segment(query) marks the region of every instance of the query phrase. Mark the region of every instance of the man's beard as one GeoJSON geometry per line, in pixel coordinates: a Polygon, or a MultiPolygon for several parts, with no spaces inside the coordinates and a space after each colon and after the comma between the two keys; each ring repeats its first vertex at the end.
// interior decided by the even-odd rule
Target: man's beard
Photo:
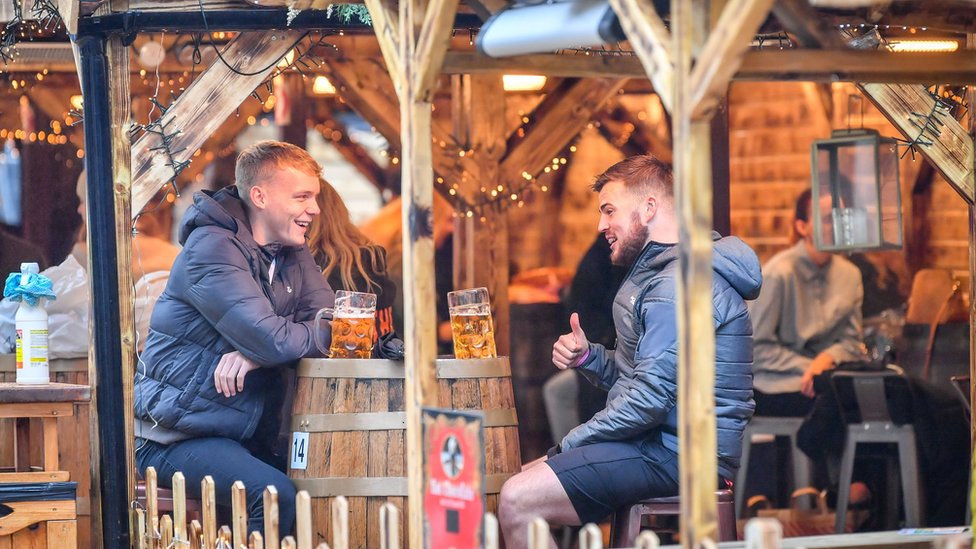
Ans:
{"type": "Polygon", "coordinates": [[[626,238],[622,238],[618,240],[618,249],[616,253],[611,255],[611,261],[614,265],[629,267],[637,259],[647,242],[649,233],[649,228],[641,223],[637,212],[632,212],[631,224],[629,233],[626,238]]]}

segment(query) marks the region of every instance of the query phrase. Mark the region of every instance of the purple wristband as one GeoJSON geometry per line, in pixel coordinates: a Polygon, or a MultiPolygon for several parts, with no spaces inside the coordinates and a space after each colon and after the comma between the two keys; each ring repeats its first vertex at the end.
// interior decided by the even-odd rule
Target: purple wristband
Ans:
{"type": "Polygon", "coordinates": [[[588,346],[584,354],[578,359],[573,367],[574,368],[578,368],[583,364],[586,362],[590,355],[590,351],[589,346],[588,346]]]}

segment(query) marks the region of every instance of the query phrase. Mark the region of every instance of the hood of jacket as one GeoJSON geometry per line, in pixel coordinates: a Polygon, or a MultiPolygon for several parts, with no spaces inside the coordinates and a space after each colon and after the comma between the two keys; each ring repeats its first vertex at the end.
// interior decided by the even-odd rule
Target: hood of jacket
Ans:
{"type": "Polygon", "coordinates": [[[209,226],[216,226],[231,231],[246,242],[252,242],[257,246],[253,238],[244,204],[239,196],[236,186],[232,185],[216,191],[203,191],[194,194],[194,201],[184,215],[179,235],[179,244],[184,245],[192,232],[197,228],[209,226]]]}
{"type": "MultiPolygon", "coordinates": [[[[751,300],[758,297],[762,282],[761,267],[757,255],[745,242],[734,236],[722,237],[718,232],[712,232],[713,248],[713,270],[727,281],[730,286],[746,300],[751,300]]],[[[637,262],[641,268],[657,271],[661,270],[669,263],[678,259],[678,246],[674,244],[664,244],[652,241],[647,246],[637,262]]]]}

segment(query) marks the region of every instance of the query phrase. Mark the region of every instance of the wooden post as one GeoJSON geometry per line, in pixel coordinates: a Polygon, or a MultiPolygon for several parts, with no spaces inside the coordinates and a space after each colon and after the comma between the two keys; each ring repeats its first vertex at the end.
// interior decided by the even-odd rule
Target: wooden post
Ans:
{"type": "Polygon", "coordinates": [[[297,549],[312,549],[313,539],[313,533],[310,496],[307,491],[301,490],[296,497],[296,519],[297,549]]]}
{"type": "Polygon", "coordinates": [[[159,546],[163,549],[169,549],[173,543],[173,519],[168,515],[164,515],[161,520],[159,546]]]}
{"type": "Polygon", "coordinates": [[[602,532],[596,524],[591,523],[586,525],[580,530],[579,537],[579,549],[603,549],[603,537],[602,532]]]}
{"type": "Polygon", "coordinates": [[[240,549],[245,543],[247,536],[247,526],[248,518],[246,498],[246,490],[242,481],[235,481],[232,486],[232,517],[233,549],[240,549]]]}
{"type": "Polygon", "coordinates": [[[279,549],[279,538],[278,495],[275,486],[267,486],[263,495],[264,511],[264,536],[267,540],[265,545],[266,549],[279,549]]]}
{"type": "Polygon", "coordinates": [[[381,549],[401,549],[399,536],[400,530],[400,522],[399,511],[395,505],[389,502],[382,505],[380,509],[381,549]]]}
{"type": "Polygon", "coordinates": [[[645,530],[638,535],[635,544],[636,549],[658,549],[660,546],[660,542],[658,536],[653,531],[645,530]]]}
{"type": "Polygon", "coordinates": [[[550,533],[549,526],[544,519],[536,516],[528,525],[528,549],[548,549],[553,541],[550,533]]]}
{"type": "Polygon", "coordinates": [[[485,539],[485,549],[499,549],[499,526],[498,521],[494,514],[490,513],[485,513],[484,517],[485,539]]]}
{"type": "Polygon", "coordinates": [[[146,530],[145,511],[142,509],[136,509],[136,531],[134,532],[135,546],[136,549],[148,549],[146,543],[146,530]]]}
{"type": "Polygon", "coordinates": [[[331,510],[333,538],[333,549],[348,549],[349,541],[349,519],[348,500],[343,496],[339,496],[332,500],[331,510]]]}
{"type": "Polygon", "coordinates": [[[782,526],[777,519],[769,518],[755,518],[749,520],[746,524],[744,535],[745,539],[745,545],[747,549],[780,549],[783,532],[782,526]]]}
{"type": "Polygon", "coordinates": [[[255,531],[250,534],[249,538],[248,549],[264,549],[263,537],[260,533],[255,531]]]}
{"type": "MultiPolygon", "coordinates": [[[[501,75],[453,75],[452,80],[452,100],[456,139],[464,150],[471,151],[480,175],[477,179],[470,178],[459,181],[461,195],[471,200],[482,194],[481,188],[507,196],[509,192],[507,182],[500,170],[500,164],[506,153],[505,105],[503,100],[504,92],[501,75]]],[[[459,217],[455,219],[454,258],[454,285],[456,289],[486,287],[491,298],[496,348],[500,356],[508,356],[510,330],[508,292],[508,220],[505,208],[495,207],[477,217],[459,217]]]]}
{"type": "Polygon", "coordinates": [[[85,35],[77,38],[83,94],[86,98],[84,110],[88,125],[85,132],[86,154],[85,161],[88,178],[88,237],[92,315],[99,320],[90,324],[89,380],[93,388],[91,412],[92,427],[91,448],[92,483],[91,503],[95,546],[105,539],[125,547],[133,541],[128,530],[128,502],[134,499],[131,480],[134,473],[131,451],[131,431],[127,431],[126,422],[132,418],[132,402],[124,397],[131,384],[126,387],[126,376],[132,373],[132,360],[123,351],[134,338],[127,339],[126,333],[132,326],[131,269],[119,278],[117,258],[132,255],[126,236],[116,242],[122,221],[128,226],[129,216],[116,223],[116,212],[126,207],[127,179],[121,175],[117,149],[124,146],[118,137],[124,115],[117,88],[113,87],[111,97],[108,83],[110,75],[119,69],[118,37],[107,41],[103,37],[85,35]],[[120,308],[127,309],[127,318],[120,317],[120,308]],[[109,197],[113,187],[115,191],[110,205],[109,197]],[[124,363],[130,367],[124,372],[124,363]]]}
{"type": "Polygon", "coordinates": [[[437,390],[434,360],[436,356],[436,324],[433,262],[432,215],[433,178],[432,139],[432,99],[450,36],[458,0],[433,0],[427,3],[416,0],[400,1],[398,17],[384,0],[365,0],[374,21],[374,29],[400,101],[402,170],[402,188],[403,280],[405,316],[405,392],[408,494],[408,514],[409,548],[416,549],[423,547],[423,508],[421,407],[437,403],[437,390]]]}
{"type": "Polygon", "coordinates": [[[185,478],[183,474],[178,471],[172,476],[173,508],[174,532],[174,540],[178,542],[185,542],[190,539],[187,532],[186,513],[186,497],[185,478]]]}
{"type": "Polygon", "coordinates": [[[215,497],[215,485],[214,480],[210,475],[206,475],[201,483],[203,530],[203,539],[204,549],[215,549],[215,544],[217,533],[216,506],[215,497]]]}
{"type": "Polygon", "coordinates": [[[145,487],[146,509],[149,518],[148,523],[148,530],[146,534],[151,547],[156,547],[156,537],[160,530],[159,525],[158,492],[157,474],[154,467],[147,467],[145,474],[145,487]]]}
{"type": "Polygon", "coordinates": [[[281,549],[296,549],[296,542],[295,538],[289,535],[284,538],[281,543],[281,549]]]}
{"type": "Polygon", "coordinates": [[[712,191],[709,123],[692,120],[693,109],[691,69],[695,18],[707,17],[708,11],[691,0],[674,0],[672,4],[672,50],[675,62],[672,112],[675,204],[679,225],[679,277],[677,287],[678,355],[678,392],[679,438],[681,514],[681,541],[684,548],[698,548],[705,538],[713,538],[716,530],[716,506],[715,491],[717,475],[716,430],[714,411],[714,368],[715,348],[711,292],[712,274],[711,207],[712,191]]]}
{"type": "Polygon", "coordinates": [[[195,519],[190,522],[189,531],[189,545],[191,549],[203,549],[203,530],[199,521],[195,519]]]}

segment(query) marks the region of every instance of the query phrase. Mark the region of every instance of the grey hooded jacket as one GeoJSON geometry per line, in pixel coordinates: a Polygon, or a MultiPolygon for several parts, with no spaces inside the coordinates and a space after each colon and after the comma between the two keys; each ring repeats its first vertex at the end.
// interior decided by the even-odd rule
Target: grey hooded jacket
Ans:
{"type": "MultiPolygon", "coordinates": [[[[590,355],[580,369],[592,382],[609,390],[607,406],[587,422],[573,429],[560,443],[563,450],[600,442],[629,440],[641,445],[661,443],[677,454],[677,331],[676,318],[677,246],[651,242],[643,249],[617,294],[613,306],[617,339],[616,350],[609,350],[598,344],[590,344],[590,355]]],[[[718,461],[718,474],[727,479],[733,478],[739,464],[743,431],[754,410],[752,394],[752,327],[745,302],[758,296],[762,278],[758,257],[744,242],[734,237],[721,238],[713,232],[714,247],[713,266],[715,273],[712,285],[716,351],[715,385],[718,461]]]]}
{"type": "MultiPolygon", "coordinates": [[[[136,436],[166,444],[193,437],[223,437],[241,441],[252,437],[265,410],[280,403],[282,389],[280,367],[315,352],[312,328],[314,316],[319,308],[333,306],[334,295],[313,261],[307,246],[290,247],[273,244],[261,248],[254,239],[241,200],[232,186],[212,194],[197,193],[181,227],[180,241],[184,248],[175,261],[165,290],[154,307],[145,349],[137,365],[135,388],[136,436]],[[235,350],[263,367],[247,374],[243,391],[230,398],[216,393],[213,374],[222,355],[235,350]],[[268,273],[273,256],[275,266],[272,279],[268,273]]],[[[271,425],[274,419],[264,418],[271,425]]]]}

